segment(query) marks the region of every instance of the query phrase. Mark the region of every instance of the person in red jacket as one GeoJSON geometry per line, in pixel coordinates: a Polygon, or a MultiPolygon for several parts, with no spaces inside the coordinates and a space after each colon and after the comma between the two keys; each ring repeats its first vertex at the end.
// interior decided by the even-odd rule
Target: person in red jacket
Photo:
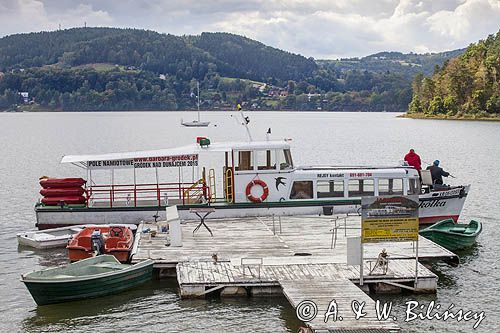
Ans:
{"type": "Polygon", "coordinates": [[[404,158],[408,165],[414,167],[419,173],[420,175],[421,165],[421,160],[419,155],[415,153],[414,149],[410,149],[409,153],[406,154],[404,158]]]}

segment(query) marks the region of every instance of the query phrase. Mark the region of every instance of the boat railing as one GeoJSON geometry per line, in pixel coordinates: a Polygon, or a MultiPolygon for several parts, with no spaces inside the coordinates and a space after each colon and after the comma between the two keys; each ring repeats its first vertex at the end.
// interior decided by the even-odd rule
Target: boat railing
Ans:
{"type": "Polygon", "coordinates": [[[187,204],[186,199],[184,194],[186,190],[197,191],[206,197],[209,189],[204,182],[199,181],[194,183],[190,182],[180,183],[168,183],[134,184],[94,185],[87,187],[86,191],[87,199],[87,206],[107,206],[111,207],[118,206],[132,207],[145,206],[164,206],[168,205],[170,200],[174,200],[177,203],[187,204]]]}
{"type": "Polygon", "coordinates": [[[211,202],[213,201],[212,194],[211,196],[212,191],[210,187],[207,187],[204,180],[200,179],[195,183],[188,188],[183,191],[183,196],[182,198],[183,204],[189,204],[198,203],[204,198],[211,202]]]}

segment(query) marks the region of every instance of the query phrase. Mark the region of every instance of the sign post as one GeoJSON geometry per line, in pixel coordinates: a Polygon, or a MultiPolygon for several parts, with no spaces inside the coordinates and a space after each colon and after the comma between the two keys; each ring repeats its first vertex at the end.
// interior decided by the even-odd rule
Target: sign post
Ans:
{"type": "MultiPolygon", "coordinates": [[[[417,246],[416,253],[416,268],[415,272],[416,276],[415,285],[417,281],[418,267],[418,231],[419,225],[418,210],[419,204],[418,195],[405,196],[397,195],[387,196],[362,197],[362,217],[361,240],[361,258],[363,258],[363,243],[370,243],[395,242],[403,242],[416,241],[417,246]]],[[[360,285],[363,285],[363,260],[361,260],[360,267],[360,285]]]]}

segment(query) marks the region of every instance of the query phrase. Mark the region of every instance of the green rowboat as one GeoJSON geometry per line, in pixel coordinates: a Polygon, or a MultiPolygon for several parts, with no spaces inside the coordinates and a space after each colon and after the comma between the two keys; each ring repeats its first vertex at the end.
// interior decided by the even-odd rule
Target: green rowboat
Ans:
{"type": "Polygon", "coordinates": [[[86,259],[61,267],[52,268],[36,271],[22,275],[21,280],[26,286],[37,304],[42,305],[51,304],[115,294],[134,287],[152,279],[153,261],[149,260],[143,261],[134,265],[121,264],[113,255],[102,255],[95,257],[86,259]]]}
{"type": "Polygon", "coordinates": [[[482,223],[473,220],[468,224],[455,224],[452,219],[448,219],[436,223],[430,227],[420,230],[420,235],[444,247],[449,250],[454,251],[472,246],[475,242],[477,236],[482,232],[482,223]]]}

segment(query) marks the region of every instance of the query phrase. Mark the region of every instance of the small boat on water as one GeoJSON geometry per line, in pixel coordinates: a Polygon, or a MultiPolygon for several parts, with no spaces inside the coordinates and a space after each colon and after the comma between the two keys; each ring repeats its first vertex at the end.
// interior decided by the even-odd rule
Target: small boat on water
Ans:
{"type": "Polygon", "coordinates": [[[113,255],[121,262],[127,262],[134,243],[134,236],[131,227],[120,225],[111,225],[109,226],[92,226],[84,228],[78,233],[72,237],[67,246],[69,258],[72,262],[103,254],[113,255]]]}
{"type": "Polygon", "coordinates": [[[46,269],[24,274],[21,276],[21,280],[26,286],[35,301],[38,305],[42,305],[58,303],[115,294],[134,287],[152,279],[153,261],[151,260],[142,261],[134,265],[121,264],[114,256],[108,255],[103,255],[96,257],[90,258],[65,266],[46,269]]]}
{"type": "MultiPolygon", "coordinates": [[[[62,248],[66,247],[70,238],[82,230],[86,227],[91,227],[95,228],[100,226],[84,225],[73,225],[75,226],[63,227],[43,230],[29,231],[17,233],[18,245],[32,247],[37,249],[41,249],[62,248]]],[[[129,227],[134,232],[137,228],[137,226],[133,224],[123,224],[123,226],[129,227]]]]}
{"type": "Polygon", "coordinates": [[[206,127],[211,123],[208,121],[201,121],[200,118],[200,97],[199,86],[199,82],[197,82],[197,114],[198,116],[196,120],[184,122],[182,118],[181,121],[181,125],[188,127],[206,127]]]}
{"type": "Polygon", "coordinates": [[[82,225],[76,225],[74,226],[57,228],[39,231],[30,231],[17,234],[18,244],[23,246],[27,246],[39,249],[64,248],[67,244],[69,239],[74,235],[81,231],[86,226],[82,225]]]}
{"type": "Polygon", "coordinates": [[[477,236],[482,232],[482,225],[480,222],[472,220],[469,224],[455,224],[452,219],[446,219],[435,224],[427,228],[420,230],[420,235],[452,251],[470,247],[475,243],[477,236]]]}

